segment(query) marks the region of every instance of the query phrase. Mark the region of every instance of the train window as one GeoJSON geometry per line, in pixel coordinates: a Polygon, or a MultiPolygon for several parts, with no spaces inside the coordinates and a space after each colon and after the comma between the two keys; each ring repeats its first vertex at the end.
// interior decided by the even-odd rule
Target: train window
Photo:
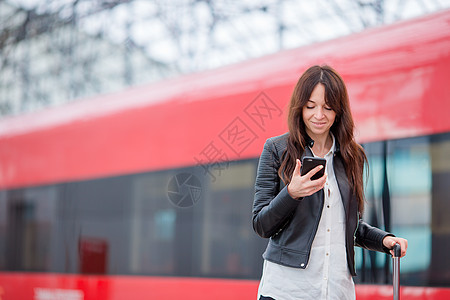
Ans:
{"type": "Polygon", "coordinates": [[[133,180],[131,211],[131,272],[135,274],[143,274],[212,277],[255,278],[260,277],[261,256],[265,243],[252,232],[251,223],[251,209],[255,176],[256,160],[249,161],[230,162],[225,170],[214,169],[207,166],[201,166],[135,176],[133,180]]]}
{"type": "MultiPolygon", "coordinates": [[[[408,253],[402,261],[402,282],[407,285],[434,285],[449,284],[440,279],[444,277],[443,271],[450,266],[442,262],[447,261],[443,256],[443,251],[438,247],[446,247],[445,242],[449,237],[450,222],[446,223],[447,218],[443,217],[450,210],[445,197],[450,193],[450,187],[448,181],[450,174],[450,159],[447,154],[450,149],[450,133],[438,135],[372,143],[365,145],[366,152],[369,160],[369,175],[367,179],[366,194],[367,201],[364,217],[369,223],[386,229],[399,236],[407,238],[409,242],[408,253]]],[[[361,274],[357,281],[382,283],[389,279],[389,258],[380,253],[375,254],[364,251],[357,251],[357,264],[361,274]]]]}
{"type": "Polygon", "coordinates": [[[48,270],[50,266],[50,259],[49,255],[51,246],[55,242],[52,238],[54,232],[56,204],[58,193],[57,187],[38,187],[18,190],[4,191],[0,193],[1,207],[2,213],[0,217],[2,253],[1,267],[6,270],[35,271],[48,270]]]}
{"type": "Polygon", "coordinates": [[[253,232],[251,225],[251,213],[256,167],[256,163],[252,161],[246,162],[233,163],[212,181],[207,181],[208,193],[205,197],[203,205],[203,212],[202,243],[200,253],[202,253],[201,268],[203,274],[218,275],[226,277],[235,277],[246,278],[256,273],[254,255],[261,259],[261,253],[251,253],[255,250],[254,244],[258,244],[258,238],[253,232]]]}
{"type": "Polygon", "coordinates": [[[0,191],[0,270],[7,270],[7,266],[6,263],[7,259],[6,252],[6,247],[7,233],[8,223],[7,214],[8,216],[7,207],[7,191],[2,190],[4,191],[0,191]]]}
{"type": "MultiPolygon", "coordinates": [[[[175,258],[176,254],[176,226],[180,219],[176,211],[176,207],[170,203],[167,194],[168,193],[167,186],[171,175],[167,172],[157,172],[134,176],[132,186],[132,196],[130,199],[130,221],[131,225],[129,234],[130,238],[130,272],[133,274],[145,274],[174,275],[176,264],[175,258]]],[[[186,230],[190,230],[190,226],[185,226],[186,230]]]]}

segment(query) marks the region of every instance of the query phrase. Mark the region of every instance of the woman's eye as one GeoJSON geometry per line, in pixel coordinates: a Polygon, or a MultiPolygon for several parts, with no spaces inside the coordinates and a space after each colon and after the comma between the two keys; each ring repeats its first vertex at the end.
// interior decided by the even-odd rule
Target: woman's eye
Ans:
{"type": "Polygon", "coordinates": [[[307,109],[313,109],[315,107],[311,106],[306,106],[307,109]]]}
{"type": "Polygon", "coordinates": [[[326,110],[332,111],[332,108],[328,107],[325,107],[326,110]]]}

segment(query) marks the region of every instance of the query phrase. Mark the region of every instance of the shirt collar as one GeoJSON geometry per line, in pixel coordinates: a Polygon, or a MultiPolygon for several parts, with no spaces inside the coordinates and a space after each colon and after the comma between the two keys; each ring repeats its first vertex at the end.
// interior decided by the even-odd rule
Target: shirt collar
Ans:
{"type": "MultiPolygon", "coordinates": [[[[332,132],[330,130],[330,134],[332,138],[332,146],[329,151],[326,155],[328,155],[331,151],[335,156],[338,151],[339,153],[340,147],[339,149],[339,144],[336,140],[332,132]]],[[[307,140],[307,144],[311,151],[312,153],[312,148],[314,144],[314,140],[308,135],[305,137],[307,137],[306,142],[307,140]]]]}
{"type": "Polygon", "coordinates": [[[330,134],[332,138],[332,145],[329,151],[325,156],[329,155],[333,155],[336,151],[336,140],[334,136],[330,130],[330,134]]]}

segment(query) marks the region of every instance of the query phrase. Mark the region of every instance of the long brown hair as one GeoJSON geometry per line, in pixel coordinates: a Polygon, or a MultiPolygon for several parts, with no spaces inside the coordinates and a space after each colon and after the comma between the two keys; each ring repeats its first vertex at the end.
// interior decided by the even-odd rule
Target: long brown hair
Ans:
{"type": "Polygon", "coordinates": [[[324,85],[325,89],[325,99],[326,103],[336,114],[335,122],[330,129],[340,145],[340,150],[343,161],[346,168],[346,174],[355,195],[358,201],[359,210],[362,215],[364,207],[364,198],[363,175],[364,164],[368,162],[363,148],[355,142],[354,135],[354,124],[350,109],[348,94],[345,84],[339,74],[329,66],[325,65],[323,66],[313,66],[304,72],[298,81],[293,92],[289,106],[288,117],[288,121],[289,135],[287,144],[287,148],[283,155],[281,165],[278,173],[286,185],[289,183],[296,164],[296,159],[301,157],[305,150],[308,140],[304,122],[302,116],[303,107],[307,104],[313,90],[319,83],[324,85]]]}

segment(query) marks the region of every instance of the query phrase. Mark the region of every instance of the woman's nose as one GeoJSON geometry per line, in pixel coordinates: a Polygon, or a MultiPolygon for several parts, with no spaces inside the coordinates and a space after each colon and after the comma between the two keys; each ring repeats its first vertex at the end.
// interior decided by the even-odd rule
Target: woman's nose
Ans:
{"type": "Polygon", "coordinates": [[[315,117],[318,119],[319,119],[323,118],[324,114],[323,112],[323,108],[318,107],[315,113],[315,117]]]}

